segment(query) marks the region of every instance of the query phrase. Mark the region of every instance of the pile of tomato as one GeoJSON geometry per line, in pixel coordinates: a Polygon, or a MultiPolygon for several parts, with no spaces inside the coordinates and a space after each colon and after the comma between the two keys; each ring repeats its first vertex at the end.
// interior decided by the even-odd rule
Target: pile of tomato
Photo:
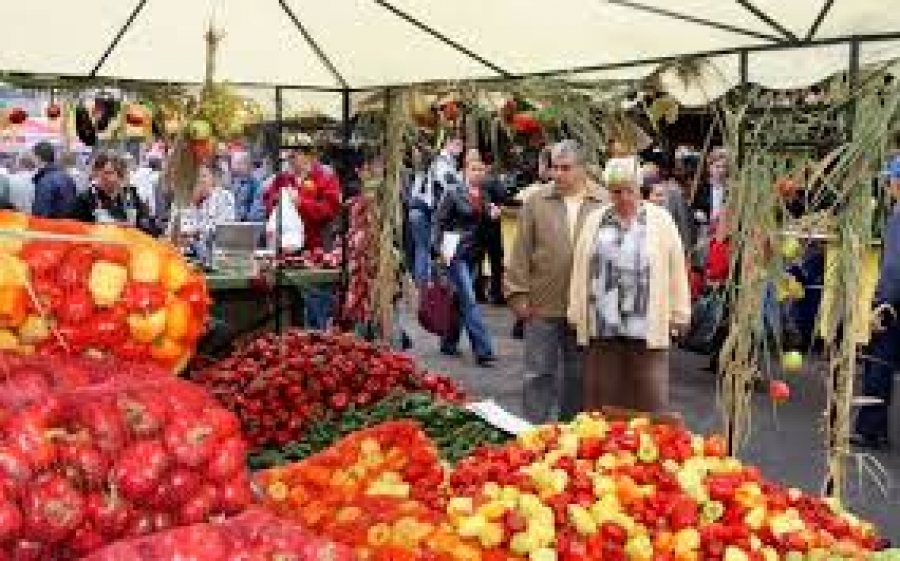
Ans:
{"type": "Polygon", "coordinates": [[[30,391],[0,395],[0,559],[68,559],[83,556],[110,542],[242,512],[254,499],[246,463],[247,449],[236,417],[216,403],[201,386],[166,376],[126,380],[128,366],[100,362],[114,372],[103,379],[98,372],[80,372],[61,360],[67,370],[58,389],[53,380],[35,371],[21,371],[18,380],[36,380],[30,391]],[[74,387],[78,377],[86,382],[82,387],[74,387]]]}
{"type": "Polygon", "coordinates": [[[207,387],[225,407],[237,414],[250,444],[256,450],[270,445],[283,446],[302,437],[312,424],[335,413],[339,414],[352,406],[363,407],[370,405],[395,392],[425,392],[450,402],[461,402],[465,395],[458,385],[448,378],[421,371],[410,356],[365,341],[351,334],[314,332],[294,330],[281,335],[266,334],[240,348],[232,355],[194,374],[193,380],[207,387]]]}
{"type": "Polygon", "coordinates": [[[0,227],[7,232],[0,240],[0,349],[29,354],[112,356],[125,360],[152,362],[173,370],[182,369],[193,354],[197,341],[206,328],[210,303],[204,277],[192,268],[171,245],[154,239],[135,229],[108,225],[92,225],[63,220],[48,220],[0,210],[0,227]]]}

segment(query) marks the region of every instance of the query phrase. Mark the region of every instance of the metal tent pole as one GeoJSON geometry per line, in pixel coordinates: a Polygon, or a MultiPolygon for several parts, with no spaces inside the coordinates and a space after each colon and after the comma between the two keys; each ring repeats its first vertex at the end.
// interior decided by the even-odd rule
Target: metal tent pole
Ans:
{"type": "MultiPolygon", "coordinates": [[[[348,187],[346,178],[350,177],[351,173],[347,173],[341,184],[342,189],[341,232],[342,245],[341,250],[341,280],[338,295],[341,304],[337,309],[342,309],[347,297],[349,289],[350,277],[348,258],[348,251],[350,224],[351,217],[349,205],[347,199],[348,187]]],[[[352,134],[350,89],[343,89],[342,96],[341,150],[345,170],[350,171],[353,161],[350,153],[352,134]]]]}
{"type": "MultiPolygon", "coordinates": [[[[275,315],[275,325],[276,333],[281,334],[283,329],[282,306],[282,265],[281,261],[283,229],[281,204],[285,204],[278,193],[275,209],[276,218],[275,269],[274,303],[275,315]]],[[[275,90],[275,135],[277,140],[273,147],[273,172],[277,175],[280,171],[280,155],[282,139],[283,115],[283,91],[279,85],[275,90]]]]}

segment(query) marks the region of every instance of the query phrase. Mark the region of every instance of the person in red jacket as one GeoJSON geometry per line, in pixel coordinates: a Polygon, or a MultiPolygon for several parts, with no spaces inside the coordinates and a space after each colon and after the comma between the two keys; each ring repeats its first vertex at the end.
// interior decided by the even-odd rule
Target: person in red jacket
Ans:
{"type": "MultiPolygon", "coordinates": [[[[338,218],[341,207],[341,189],[339,181],[333,170],[318,161],[314,153],[311,142],[307,142],[294,152],[291,158],[291,170],[277,175],[263,194],[263,201],[268,216],[276,207],[284,188],[295,203],[304,226],[304,249],[315,249],[324,247],[324,233],[327,227],[338,218]]],[[[306,328],[323,330],[327,328],[333,314],[334,294],[330,287],[310,287],[303,290],[302,297],[293,299],[294,305],[292,312],[295,324],[302,323],[306,328]]]]}
{"type": "Polygon", "coordinates": [[[263,201],[269,216],[277,204],[282,189],[287,189],[295,202],[304,227],[305,249],[323,248],[324,243],[323,234],[325,229],[338,217],[341,205],[341,189],[339,181],[334,171],[319,162],[314,153],[311,145],[305,144],[294,152],[291,158],[291,170],[277,175],[263,195],[263,201]]]}

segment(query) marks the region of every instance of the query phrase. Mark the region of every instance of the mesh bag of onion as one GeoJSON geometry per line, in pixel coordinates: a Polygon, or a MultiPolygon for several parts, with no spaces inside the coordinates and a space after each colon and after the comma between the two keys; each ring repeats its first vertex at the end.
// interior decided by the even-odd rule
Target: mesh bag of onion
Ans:
{"type": "Polygon", "coordinates": [[[315,536],[298,524],[278,518],[262,510],[252,509],[240,515],[219,522],[199,524],[173,529],[147,536],[124,540],[108,546],[88,557],[84,561],[156,561],[164,559],[188,559],[200,561],[253,561],[267,559],[280,559],[294,561],[350,561],[353,557],[349,548],[315,536]]]}
{"type": "MultiPolygon", "coordinates": [[[[107,376],[94,370],[79,388],[44,378],[45,386],[11,396],[0,390],[0,559],[77,559],[111,542],[177,526],[201,523],[241,512],[253,501],[250,479],[245,465],[246,447],[235,416],[221,407],[204,389],[189,382],[169,377],[135,379],[128,366],[110,362],[107,376]]],[[[40,375],[32,372],[29,379],[40,380],[40,375]]],[[[101,363],[88,363],[88,367],[99,367],[101,363]]]]}

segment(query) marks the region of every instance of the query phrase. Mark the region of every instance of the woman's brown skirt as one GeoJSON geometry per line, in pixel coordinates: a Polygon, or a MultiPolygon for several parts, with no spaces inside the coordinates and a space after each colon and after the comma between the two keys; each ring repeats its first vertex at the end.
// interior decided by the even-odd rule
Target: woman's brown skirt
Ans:
{"type": "Polygon", "coordinates": [[[633,340],[593,341],[586,352],[584,377],[585,383],[585,409],[589,411],[596,410],[604,406],[614,406],[647,413],[668,413],[669,401],[669,350],[652,350],[647,348],[645,342],[633,340]]]}

